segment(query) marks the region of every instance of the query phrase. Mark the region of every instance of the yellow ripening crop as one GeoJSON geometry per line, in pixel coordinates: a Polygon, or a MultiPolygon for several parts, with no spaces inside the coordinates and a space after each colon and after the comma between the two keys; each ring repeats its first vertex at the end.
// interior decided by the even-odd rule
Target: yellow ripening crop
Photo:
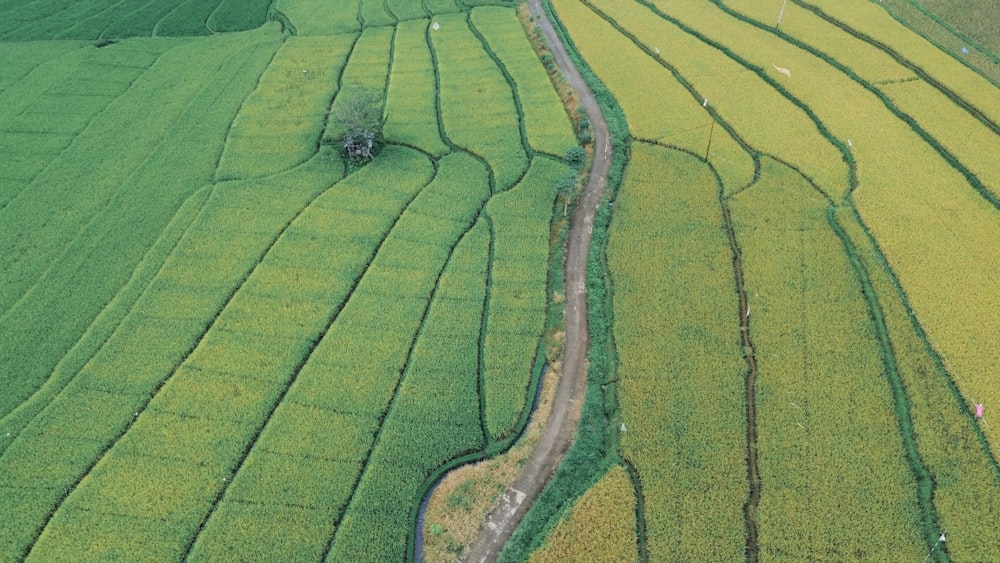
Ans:
{"type": "Polygon", "coordinates": [[[766,158],[761,182],[732,199],[733,224],[741,247],[750,312],[749,316],[759,370],[756,387],[759,464],[763,486],[758,516],[761,557],[829,557],[914,558],[923,556],[914,479],[906,460],[892,396],[867,305],[843,247],[828,224],[825,201],[794,171],[766,158]]]}
{"type": "Polygon", "coordinates": [[[636,502],[634,489],[627,473],[621,466],[616,465],[578,499],[562,518],[541,547],[531,554],[529,563],[552,563],[572,561],[619,563],[638,560],[638,552],[636,532],[635,507],[636,502]]]}
{"type": "Polygon", "coordinates": [[[742,505],[746,498],[744,375],[746,368],[739,345],[738,301],[734,286],[731,252],[724,228],[716,181],[706,165],[679,151],[635,143],[623,186],[616,200],[608,251],[615,292],[615,342],[617,347],[622,454],[636,467],[645,499],[648,549],[652,560],[705,557],[722,560],[742,556],[745,545],[742,505]]]}
{"type": "Polygon", "coordinates": [[[893,49],[936,79],[955,91],[959,96],[982,111],[994,122],[1000,122],[1000,98],[997,87],[985,78],[899,23],[878,3],[859,1],[844,2],[839,0],[815,0],[810,2],[842,23],[870,36],[875,40],[893,49]]]}

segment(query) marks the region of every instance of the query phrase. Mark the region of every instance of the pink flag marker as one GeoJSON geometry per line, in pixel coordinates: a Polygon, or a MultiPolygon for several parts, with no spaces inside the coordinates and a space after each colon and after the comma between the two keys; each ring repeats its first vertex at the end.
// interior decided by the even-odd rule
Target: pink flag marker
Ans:
{"type": "Polygon", "coordinates": [[[983,417],[984,409],[984,404],[975,404],[976,410],[976,418],[981,418],[983,417]]]}

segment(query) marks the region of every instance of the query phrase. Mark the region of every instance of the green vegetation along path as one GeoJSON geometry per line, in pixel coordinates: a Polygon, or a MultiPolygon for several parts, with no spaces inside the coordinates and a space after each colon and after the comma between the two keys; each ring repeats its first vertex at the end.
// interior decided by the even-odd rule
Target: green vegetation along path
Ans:
{"type": "Polygon", "coordinates": [[[588,344],[586,273],[587,257],[597,206],[605,189],[612,151],[608,129],[595,97],[570,59],[546,15],[539,0],[530,0],[528,5],[563,77],[575,92],[591,123],[593,131],[594,157],[589,177],[571,219],[567,241],[565,265],[565,324],[566,338],[562,373],[557,387],[553,410],[536,447],[517,479],[504,493],[487,518],[478,535],[469,546],[463,560],[476,562],[495,561],[509,538],[553,473],[570,445],[579,420],[586,383],[586,359],[588,344]]]}

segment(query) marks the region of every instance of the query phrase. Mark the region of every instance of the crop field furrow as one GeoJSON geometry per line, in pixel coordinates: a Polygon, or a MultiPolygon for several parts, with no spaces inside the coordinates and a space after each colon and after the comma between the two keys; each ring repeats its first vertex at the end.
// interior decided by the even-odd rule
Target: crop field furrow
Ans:
{"type": "Polygon", "coordinates": [[[445,464],[465,454],[480,452],[487,444],[479,419],[479,375],[478,362],[479,334],[485,294],[489,236],[485,222],[479,221],[463,238],[451,256],[437,283],[431,302],[407,361],[398,390],[385,417],[374,446],[325,559],[332,561],[369,559],[389,561],[412,553],[412,530],[415,510],[400,510],[401,506],[415,506],[433,475],[445,464]]]}
{"type": "MultiPolygon", "coordinates": [[[[141,541],[149,552],[172,558],[182,553],[216,498],[260,424],[273,409],[294,370],[323,326],[322,318],[344,298],[352,282],[351,270],[359,272],[367,263],[363,252],[339,255],[336,263],[346,268],[319,269],[298,273],[302,281],[287,276],[283,255],[323,254],[323,247],[310,224],[326,219],[321,200],[340,196],[348,203],[364,198],[365,181],[390,182],[401,176],[395,166],[407,162],[418,168],[408,170],[407,181],[386,186],[397,205],[383,208],[381,222],[371,222],[368,228],[376,240],[393,225],[400,210],[405,207],[429,176],[429,165],[421,156],[401,157],[396,163],[383,167],[372,166],[323,192],[297,211],[249,271],[194,346],[168,368],[164,378],[146,380],[148,397],[128,425],[120,432],[50,518],[32,549],[32,555],[56,554],[72,545],[77,534],[106,538],[96,549],[107,557],[141,541]],[[157,528],[136,520],[128,526],[116,522],[83,520],[73,516],[80,510],[99,509],[125,515],[153,515],[169,520],[157,528]],[[318,295],[276,291],[281,298],[261,297],[257,287],[320,287],[318,295]],[[179,460],[150,475],[153,454],[179,460]],[[156,490],[185,490],[189,494],[163,498],[156,490]],[[426,174],[416,173],[422,162],[426,174]],[[218,375],[225,380],[212,387],[218,375]]],[[[107,372],[89,373],[85,384],[101,388],[141,389],[140,381],[118,381],[107,372]]],[[[334,231],[326,242],[341,240],[334,231]]]]}
{"type": "Polygon", "coordinates": [[[554,187],[567,168],[562,163],[540,156],[533,159],[525,177],[513,188],[492,198],[485,209],[492,223],[493,239],[489,293],[483,351],[483,371],[486,424],[491,440],[500,441],[507,439],[525,416],[540,367],[535,360],[544,327],[547,278],[549,220],[555,195],[554,187]]]}
{"type": "Polygon", "coordinates": [[[767,159],[761,183],[733,198],[731,205],[734,228],[741,245],[758,366],[757,395],[759,458],[763,486],[758,518],[761,559],[813,553],[835,558],[918,558],[924,555],[915,483],[908,469],[873,329],[853,272],[825,218],[827,204],[795,171],[767,159]]]}
{"type": "MultiPolygon", "coordinates": [[[[991,315],[982,316],[981,305],[992,302],[996,293],[994,280],[1000,277],[1000,263],[994,250],[1000,243],[1000,213],[970,182],[967,169],[945,159],[946,147],[929,145],[926,136],[920,135],[919,126],[894,119],[881,99],[858,85],[832,86],[839,96],[813,95],[818,105],[836,102],[841,111],[819,111],[827,125],[842,138],[853,139],[851,150],[856,159],[859,184],[854,196],[858,211],[898,279],[933,348],[940,354],[948,373],[969,404],[1000,400],[989,375],[1000,365],[1000,352],[989,344],[1000,327],[991,315]],[[872,129],[867,123],[877,119],[881,127],[872,129]]],[[[858,48],[873,49],[843,32],[822,34],[825,53],[854,53],[858,48]]],[[[830,92],[833,78],[817,77],[816,87],[830,92]]],[[[994,457],[1000,455],[1000,438],[989,438],[994,457]]],[[[805,30],[798,32],[804,39],[810,39],[805,30]]],[[[822,53],[834,65],[836,59],[822,53]]]]}
{"type": "Polygon", "coordinates": [[[560,158],[568,148],[576,145],[577,141],[567,114],[543,67],[525,37],[523,29],[513,9],[500,7],[483,7],[472,10],[470,20],[475,30],[482,35],[511,78],[519,103],[519,109],[524,126],[529,148],[560,158]]]}
{"type": "Polygon", "coordinates": [[[186,0],[177,5],[170,13],[157,22],[153,30],[153,35],[160,36],[190,36],[209,35],[210,31],[207,26],[207,21],[210,15],[214,12],[221,0],[186,0]]]}
{"type": "Polygon", "coordinates": [[[448,152],[449,148],[442,139],[436,106],[437,100],[434,65],[427,41],[428,20],[403,21],[395,27],[394,48],[385,101],[386,124],[383,132],[387,139],[416,147],[438,157],[448,152]]]}
{"type": "Polygon", "coordinates": [[[58,360],[86,330],[95,317],[126,281],[136,265],[179,207],[196,190],[207,183],[213,174],[217,156],[208,147],[220,146],[230,121],[275,47],[275,43],[262,43],[257,46],[236,42],[220,54],[215,80],[205,84],[160,142],[103,209],[96,214],[67,245],[59,258],[53,261],[0,319],[4,334],[0,348],[7,350],[35,350],[34,361],[20,363],[16,377],[18,386],[11,385],[2,412],[6,413],[42,385],[58,360]],[[163,173],[179,157],[189,162],[185,170],[164,178],[163,173]],[[65,297],[81,284],[89,289],[71,299],[65,297]],[[32,324],[25,323],[23,319],[34,319],[32,324]],[[150,194],[149,185],[158,187],[150,194]],[[106,252],[111,245],[117,252],[106,252]]]}
{"type": "Polygon", "coordinates": [[[287,16],[301,36],[320,35],[334,35],[355,33],[361,30],[359,19],[361,0],[337,0],[337,10],[331,10],[329,0],[276,0],[275,8],[287,16]]]}
{"type": "MultiPolygon", "coordinates": [[[[333,117],[346,113],[345,104],[356,103],[358,93],[368,93],[380,100],[385,97],[395,27],[383,27],[367,28],[358,39],[339,78],[338,94],[332,101],[329,112],[333,117]]],[[[323,139],[339,139],[346,131],[336,118],[325,120],[323,139]]]]}
{"type": "Polygon", "coordinates": [[[624,183],[617,197],[609,247],[609,266],[615,276],[616,342],[622,429],[621,454],[637,469],[643,494],[649,560],[680,558],[736,559],[742,556],[746,543],[741,506],[747,497],[743,376],[746,368],[737,339],[736,300],[729,245],[722,224],[717,180],[708,166],[692,155],[640,143],[634,144],[624,183]]]}
{"type": "Polygon", "coordinates": [[[958,96],[987,116],[994,123],[1000,123],[1000,99],[996,96],[983,95],[984,92],[996,91],[997,85],[963,64],[925,39],[913,33],[896,21],[877,3],[860,3],[848,10],[840,3],[827,0],[813,0],[809,2],[794,0],[796,4],[811,9],[819,9],[830,18],[892,51],[905,54],[906,58],[936,80],[946,86],[958,96]]]}
{"type": "Polygon", "coordinates": [[[422,2],[411,0],[386,0],[387,7],[400,24],[406,21],[418,20],[426,18],[431,15],[425,8],[422,2]]]}
{"type": "Polygon", "coordinates": [[[62,391],[72,378],[106,343],[131,309],[195,219],[212,191],[207,185],[188,198],[171,220],[133,272],[129,280],[110,302],[98,315],[81,337],[59,361],[43,385],[29,398],[0,420],[0,432],[7,435],[6,441],[0,443],[0,455],[13,442],[26,425],[62,391]]]}
{"type": "Polygon", "coordinates": [[[337,90],[340,75],[349,53],[357,38],[353,36],[333,36],[329,37],[293,37],[286,40],[263,75],[257,88],[246,101],[232,124],[219,167],[217,178],[223,180],[262,177],[295,167],[316,154],[330,104],[337,90]]]}
{"type": "MultiPolygon", "coordinates": [[[[660,48],[657,41],[652,46],[638,45],[627,37],[615,32],[612,25],[582,4],[559,4],[559,14],[572,23],[572,27],[581,35],[601,37],[601,42],[577,40],[579,48],[596,71],[616,94],[628,120],[631,133],[637,138],[700,153],[706,153],[723,180],[727,192],[734,192],[750,184],[754,178],[757,165],[752,155],[730,133],[731,125],[715,135],[712,116],[699,117],[697,113],[690,111],[669,111],[659,99],[668,99],[678,103],[685,103],[685,88],[692,95],[698,92],[688,83],[686,88],[680,83],[676,68],[661,58],[652,58],[660,48]],[[642,88],[635,88],[632,79],[640,74],[648,84],[642,88]],[[712,144],[708,144],[710,133],[713,137],[712,144]]],[[[694,102],[701,106],[707,98],[698,94],[693,102],[686,102],[690,108],[694,102]]]]}
{"type": "Polygon", "coordinates": [[[673,48],[663,55],[679,73],[705,96],[704,104],[712,104],[722,117],[754,148],[792,164],[815,182],[831,198],[839,198],[848,191],[848,168],[841,148],[831,143],[824,125],[805,102],[789,93],[774,77],[769,67],[755,65],[739,54],[674,16],[677,11],[698,9],[692,6],[680,7],[658,3],[639,2],[650,10],[647,14],[638,9],[624,9],[629,3],[624,0],[600,0],[593,3],[596,9],[605,10],[639,40],[647,44],[669,40],[673,48]],[[742,92],[754,92],[753,97],[747,99],[742,92]]]}
{"type": "MultiPolygon", "coordinates": [[[[309,529],[328,529],[337,524],[354,494],[352,486],[365,467],[410,356],[414,340],[427,312],[427,303],[451,251],[431,245],[407,242],[411,238],[457,242],[478,214],[487,196],[486,172],[474,158],[458,153],[442,158],[436,178],[407,206],[342,308],[331,319],[278,406],[241,465],[234,468],[233,484],[222,497],[190,553],[194,558],[213,557],[239,549],[247,557],[273,541],[282,541],[301,557],[318,558],[328,549],[327,534],[310,533],[305,538],[274,528],[263,541],[232,535],[233,526],[251,516],[245,509],[245,501],[269,506],[288,497],[280,486],[288,477],[287,470],[277,470],[275,456],[257,453],[262,450],[296,456],[313,450],[292,429],[324,428],[336,424],[326,436],[316,435],[330,463],[317,459],[300,467],[302,482],[312,481],[307,472],[343,475],[325,486],[300,489],[294,498],[297,503],[324,507],[296,517],[310,521],[309,529]],[[451,226],[447,233],[426,233],[424,224],[427,213],[448,219],[451,226]],[[413,268],[404,294],[394,284],[401,266],[413,268]],[[335,441],[347,431],[353,438],[344,442],[335,441]],[[274,474],[273,486],[265,485],[266,474],[274,474]],[[351,412],[330,420],[330,412],[351,412]],[[440,206],[441,201],[452,201],[451,207],[440,206]]],[[[324,209],[335,210],[340,201],[317,202],[324,209]]]]}
{"type": "Polygon", "coordinates": [[[470,30],[464,14],[447,14],[433,18],[439,29],[432,26],[428,32],[437,67],[439,104],[443,126],[448,139],[457,145],[484,159],[491,168],[496,189],[501,191],[511,188],[523,175],[529,162],[521,143],[519,118],[511,89],[496,64],[483,49],[483,45],[470,30]]]}

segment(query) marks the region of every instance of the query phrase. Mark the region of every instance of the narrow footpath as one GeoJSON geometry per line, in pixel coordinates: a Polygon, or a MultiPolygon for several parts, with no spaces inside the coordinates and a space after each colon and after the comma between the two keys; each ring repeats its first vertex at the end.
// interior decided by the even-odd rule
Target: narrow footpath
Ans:
{"type": "Polygon", "coordinates": [[[541,0],[529,0],[528,5],[561,73],[576,95],[587,114],[593,131],[594,157],[589,177],[571,218],[567,241],[565,268],[565,330],[566,336],[562,373],[558,383],[552,412],[535,449],[514,484],[505,491],[498,504],[489,514],[478,535],[470,544],[462,560],[477,563],[495,561],[521,519],[536,499],[569,448],[580,418],[587,378],[588,333],[586,275],[588,253],[597,207],[604,193],[612,153],[608,128],[595,98],[570,58],[541,5],[541,0]]]}

